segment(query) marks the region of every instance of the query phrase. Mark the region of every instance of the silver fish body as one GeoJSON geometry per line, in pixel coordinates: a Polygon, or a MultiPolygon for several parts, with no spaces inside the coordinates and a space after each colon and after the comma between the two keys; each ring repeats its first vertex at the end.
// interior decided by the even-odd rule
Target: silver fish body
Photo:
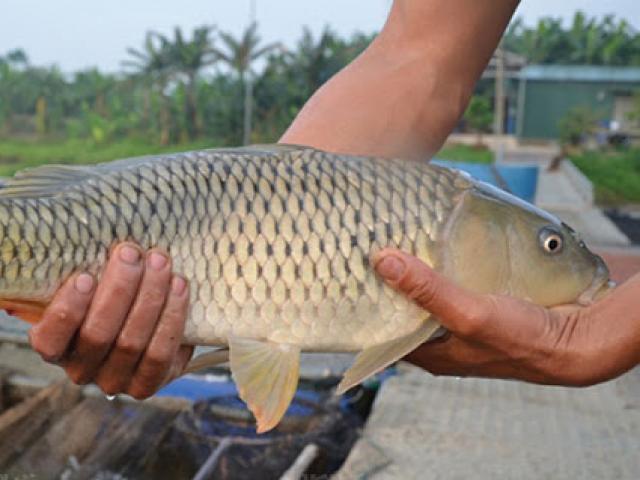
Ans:
{"type": "Polygon", "coordinates": [[[184,343],[229,346],[230,367],[241,396],[256,416],[259,433],[271,429],[280,421],[296,389],[300,351],[360,351],[353,366],[346,373],[337,391],[344,391],[415,349],[439,328],[427,312],[380,281],[370,264],[373,253],[390,246],[414,255],[468,289],[483,293],[507,294],[548,306],[596,297],[609,280],[604,262],[590,252],[574,231],[550,215],[454,170],[425,163],[332,154],[306,147],[270,146],[240,149],[212,150],[123,160],[91,167],[47,166],[19,173],[0,189],[0,306],[34,322],[57,288],[73,271],[85,270],[99,277],[112,245],[128,239],[145,248],[161,247],[170,253],[175,271],[183,275],[190,283],[190,308],[184,343]]]}
{"type": "Polygon", "coordinates": [[[434,262],[433,249],[460,194],[471,186],[469,180],[457,172],[437,166],[369,158],[339,156],[311,149],[284,148],[206,151],[122,161],[91,168],[46,167],[17,177],[0,201],[0,251],[1,255],[0,296],[14,299],[27,292],[32,299],[46,299],[72,271],[87,270],[98,275],[110,248],[116,241],[133,240],[145,248],[160,246],[170,253],[176,270],[190,281],[191,309],[184,342],[199,344],[224,344],[230,335],[293,343],[309,350],[357,350],[412,331],[423,316],[412,303],[382,283],[370,268],[370,255],[384,246],[396,247],[434,262]],[[61,177],[54,189],[49,188],[52,177],[61,177]]]}

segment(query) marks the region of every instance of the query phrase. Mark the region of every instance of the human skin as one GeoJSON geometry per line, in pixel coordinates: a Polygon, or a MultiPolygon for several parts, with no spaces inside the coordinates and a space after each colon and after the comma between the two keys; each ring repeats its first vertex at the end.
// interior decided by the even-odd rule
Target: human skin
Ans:
{"type": "Polygon", "coordinates": [[[640,363],[640,274],[636,275],[599,301],[588,307],[564,306],[549,309],[507,296],[474,294],[456,285],[431,269],[418,259],[397,250],[388,249],[380,252],[373,261],[376,270],[388,284],[405,294],[434,315],[450,333],[442,340],[427,342],[406,357],[411,362],[436,375],[446,375],[517,379],[535,383],[574,386],[588,386],[617,377],[640,363]]]}
{"type": "Polygon", "coordinates": [[[470,0],[453,0],[445,2],[434,0],[396,0],[382,31],[362,54],[331,79],[314,94],[282,137],[280,143],[303,144],[333,152],[424,160],[437,152],[465,109],[475,84],[486,66],[518,3],[514,0],[495,0],[489,3],[470,0]]]}
{"type": "Polygon", "coordinates": [[[57,293],[41,319],[29,332],[31,344],[44,360],[60,365],[74,383],[83,384],[94,382],[107,394],[126,393],[138,399],[147,398],[167,382],[181,373],[192,354],[192,348],[180,345],[183,334],[189,298],[187,281],[171,272],[171,261],[163,251],[153,249],[145,253],[136,245],[124,243],[114,248],[99,285],[88,273],[78,273],[67,280],[57,293]]]}
{"type": "MultiPolygon", "coordinates": [[[[303,144],[337,152],[414,159],[424,159],[438,150],[464,109],[476,81],[485,66],[518,2],[514,0],[495,0],[488,9],[486,3],[473,0],[396,0],[382,32],[362,55],[333,78],[312,97],[280,141],[303,144]]],[[[403,256],[411,267],[403,280],[390,282],[438,316],[452,333],[446,341],[422,346],[407,358],[433,373],[517,378],[541,383],[588,384],[615,376],[639,361],[627,345],[638,345],[639,327],[634,330],[631,312],[640,310],[632,301],[634,286],[640,279],[632,279],[608,298],[589,309],[569,312],[547,310],[505,297],[480,297],[457,289],[422,265],[419,269],[414,260],[403,256]],[[457,294],[467,307],[463,312],[452,300],[457,294]],[[601,332],[596,330],[615,320],[616,328],[601,332]],[[595,354],[607,354],[593,365],[595,354]],[[484,310],[487,304],[496,305],[495,310],[484,310]],[[493,327],[482,333],[478,325],[493,327]],[[420,291],[438,293],[417,295],[420,291]]],[[[47,360],[60,364],[75,383],[95,383],[108,394],[125,393],[144,399],[183,370],[192,353],[190,348],[179,346],[186,316],[188,286],[171,274],[170,261],[162,251],[141,252],[136,245],[124,244],[114,250],[99,284],[87,274],[74,275],[58,292],[39,323],[30,332],[33,348],[47,360]],[[127,261],[120,256],[126,246],[138,252],[137,260],[127,261]],[[155,253],[167,260],[158,270],[150,264],[155,253]],[[185,287],[180,294],[171,289],[172,281],[185,287]]],[[[376,266],[384,265],[380,256],[376,266]]]]}

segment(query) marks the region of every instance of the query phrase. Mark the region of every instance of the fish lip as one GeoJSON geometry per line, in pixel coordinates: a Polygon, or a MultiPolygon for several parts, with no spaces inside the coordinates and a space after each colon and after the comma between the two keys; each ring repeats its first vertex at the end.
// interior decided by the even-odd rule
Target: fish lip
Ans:
{"type": "Polygon", "coordinates": [[[611,280],[609,276],[609,271],[605,263],[600,256],[595,255],[596,263],[596,271],[592,283],[579,297],[577,301],[578,304],[584,306],[588,306],[599,300],[608,294],[612,290],[616,287],[616,283],[611,280]]]}

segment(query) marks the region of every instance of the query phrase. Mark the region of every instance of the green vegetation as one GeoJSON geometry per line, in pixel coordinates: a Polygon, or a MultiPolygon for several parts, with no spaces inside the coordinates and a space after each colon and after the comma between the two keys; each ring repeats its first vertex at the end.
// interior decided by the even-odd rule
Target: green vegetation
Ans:
{"type": "Polygon", "coordinates": [[[567,145],[578,146],[583,142],[584,138],[594,133],[599,119],[597,112],[587,106],[576,106],[570,110],[565,116],[560,119],[559,124],[560,140],[562,144],[567,145]]]}
{"type": "Polygon", "coordinates": [[[631,111],[627,115],[629,120],[637,122],[640,126],[640,90],[634,92],[632,103],[632,107],[631,111]]]}
{"type": "MultiPolygon", "coordinates": [[[[313,92],[367,47],[374,35],[357,34],[345,39],[327,28],[318,37],[305,28],[294,48],[285,48],[277,43],[266,44],[261,41],[256,25],[251,25],[237,38],[212,26],[202,26],[187,34],[177,27],[169,36],[152,31],[141,37],[141,45],[123,52],[123,72],[115,74],[92,70],[63,73],[56,67],[45,67],[32,64],[24,51],[17,49],[0,56],[0,176],[10,175],[20,169],[45,163],[93,163],[139,155],[250,143],[275,142],[313,92]],[[262,69],[255,68],[258,58],[262,69]]],[[[568,28],[559,19],[545,18],[532,28],[517,20],[505,35],[504,48],[527,57],[529,63],[548,63],[614,65],[640,65],[640,34],[623,21],[610,16],[598,19],[577,13],[568,28]]],[[[575,154],[573,160],[595,184],[598,201],[603,203],[640,202],[640,150],[624,152],[575,154]]],[[[436,155],[440,159],[490,164],[493,153],[479,146],[454,145],[445,147],[436,155]]],[[[471,128],[480,133],[490,128],[491,106],[488,97],[476,95],[464,117],[471,128]]],[[[565,137],[570,143],[590,127],[591,122],[583,116],[567,121],[565,137]]],[[[640,119],[640,95],[631,115],[640,119]]]]}
{"type": "Polygon", "coordinates": [[[132,140],[123,140],[102,144],[96,143],[90,140],[71,139],[64,141],[36,141],[14,140],[0,140],[0,177],[12,175],[19,170],[47,163],[82,164],[90,164],[143,155],[211,148],[217,146],[202,140],[189,143],[164,146],[132,140]]]}
{"type": "Polygon", "coordinates": [[[494,156],[492,151],[485,147],[471,146],[460,144],[446,144],[434,157],[443,160],[457,161],[473,163],[489,164],[493,162],[494,156]]]}
{"type": "MultiPolygon", "coordinates": [[[[32,64],[24,51],[18,49],[0,56],[0,136],[89,140],[99,145],[126,140],[164,146],[204,140],[217,145],[272,142],[283,132],[312,93],[367,47],[374,35],[357,34],[345,39],[329,29],[315,36],[306,28],[294,48],[286,48],[278,43],[265,43],[260,39],[257,26],[253,23],[238,38],[207,24],[187,33],[178,28],[168,35],[152,31],[141,37],[141,45],[123,52],[123,72],[115,74],[92,70],[62,73],[57,67],[45,67],[32,64]],[[255,68],[259,59],[261,68],[255,68]]],[[[534,28],[515,21],[504,38],[504,47],[527,57],[529,63],[553,63],[619,65],[640,65],[640,34],[623,21],[608,15],[600,19],[590,18],[579,12],[569,26],[554,18],[541,19],[534,28]]],[[[467,120],[474,130],[481,131],[489,127],[488,113],[492,108],[485,97],[477,97],[471,104],[467,120]]]]}
{"type": "Polygon", "coordinates": [[[588,152],[570,155],[571,159],[594,184],[596,199],[597,203],[603,205],[613,205],[627,203],[640,203],[640,149],[631,149],[631,150],[607,153],[599,152],[588,152]]]}
{"type": "Polygon", "coordinates": [[[482,138],[482,134],[490,131],[493,121],[493,114],[490,101],[486,96],[480,95],[474,95],[470,100],[467,108],[464,114],[464,118],[473,132],[478,134],[477,142],[479,146],[483,143],[482,138]]]}
{"type": "Polygon", "coordinates": [[[0,138],[67,139],[92,140],[97,145],[128,140],[163,146],[203,140],[219,145],[273,142],[284,131],[309,96],[327,80],[360,53],[372,39],[371,35],[356,34],[346,40],[327,29],[317,38],[305,29],[296,48],[289,51],[277,43],[263,44],[258,34],[257,27],[254,23],[238,38],[209,26],[198,27],[188,36],[179,27],[169,36],[154,32],[147,33],[140,48],[129,48],[123,54],[124,73],[113,74],[90,70],[67,75],[55,67],[42,67],[31,64],[25,51],[15,50],[0,56],[0,138]],[[259,59],[265,67],[256,72],[255,64],[259,59]]]}

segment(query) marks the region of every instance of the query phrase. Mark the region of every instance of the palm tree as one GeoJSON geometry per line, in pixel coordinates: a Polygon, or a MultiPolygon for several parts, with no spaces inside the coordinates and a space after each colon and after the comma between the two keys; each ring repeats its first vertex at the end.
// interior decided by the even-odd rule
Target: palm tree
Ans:
{"type": "Polygon", "coordinates": [[[214,27],[208,26],[203,26],[195,29],[191,40],[186,41],[180,28],[176,27],[174,31],[174,39],[170,46],[170,56],[171,69],[183,78],[186,93],[185,100],[185,109],[187,124],[187,134],[192,137],[198,136],[201,130],[196,95],[196,84],[198,76],[204,68],[218,61],[218,55],[212,48],[212,41],[211,37],[214,27]]]}
{"type": "Polygon", "coordinates": [[[335,57],[332,47],[336,42],[335,36],[329,28],[325,27],[319,38],[315,40],[313,35],[308,27],[304,27],[302,37],[298,43],[296,55],[296,64],[301,70],[306,95],[309,96],[332,75],[336,72],[332,64],[335,57]]]}
{"type": "Polygon", "coordinates": [[[24,71],[29,67],[29,61],[25,52],[20,49],[15,49],[0,57],[0,130],[10,132],[12,128],[12,119],[14,111],[14,107],[24,95],[25,77],[24,71]]]}
{"type": "Polygon", "coordinates": [[[71,93],[71,103],[75,105],[80,105],[84,103],[89,104],[94,112],[103,117],[108,116],[107,97],[112,90],[116,87],[117,82],[114,76],[102,73],[98,70],[94,68],[88,70],[76,72],[73,81],[73,89],[71,93]]]}
{"type": "Polygon", "coordinates": [[[166,91],[170,77],[172,62],[172,50],[170,41],[163,35],[156,32],[147,32],[142,50],[127,47],[127,52],[131,58],[121,62],[123,66],[134,69],[136,77],[141,80],[146,88],[144,106],[145,111],[143,115],[146,120],[150,106],[150,99],[148,93],[155,90],[160,99],[160,126],[161,130],[160,141],[161,145],[168,145],[170,138],[170,126],[171,122],[169,104],[166,91]]]}
{"type": "Polygon", "coordinates": [[[280,47],[280,43],[272,43],[265,46],[260,45],[261,40],[257,33],[257,23],[253,22],[248,26],[239,40],[235,39],[231,34],[222,32],[218,35],[224,46],[224,51],[217,48],[212,49],[219,59],[225,63],[233,70],[237,73],[240,84],[244,91],[243,140],[243,144],[249,144],[251,140],[251,130],[253,101],[252,82],[252,64],[257,60],[275,49],[280,47]]]}
{"type": "Polygon", "coordinates": [[[27,94],[27,98],[31,97],[35,112],[36,132],[40,135],[45,135],[61,125],[63,121],[67,88],[67,83],[63,74],[57,67],[48,68],[38,67],[31,67],[24,73],[24,81],[23,85],[27,94]]]}

